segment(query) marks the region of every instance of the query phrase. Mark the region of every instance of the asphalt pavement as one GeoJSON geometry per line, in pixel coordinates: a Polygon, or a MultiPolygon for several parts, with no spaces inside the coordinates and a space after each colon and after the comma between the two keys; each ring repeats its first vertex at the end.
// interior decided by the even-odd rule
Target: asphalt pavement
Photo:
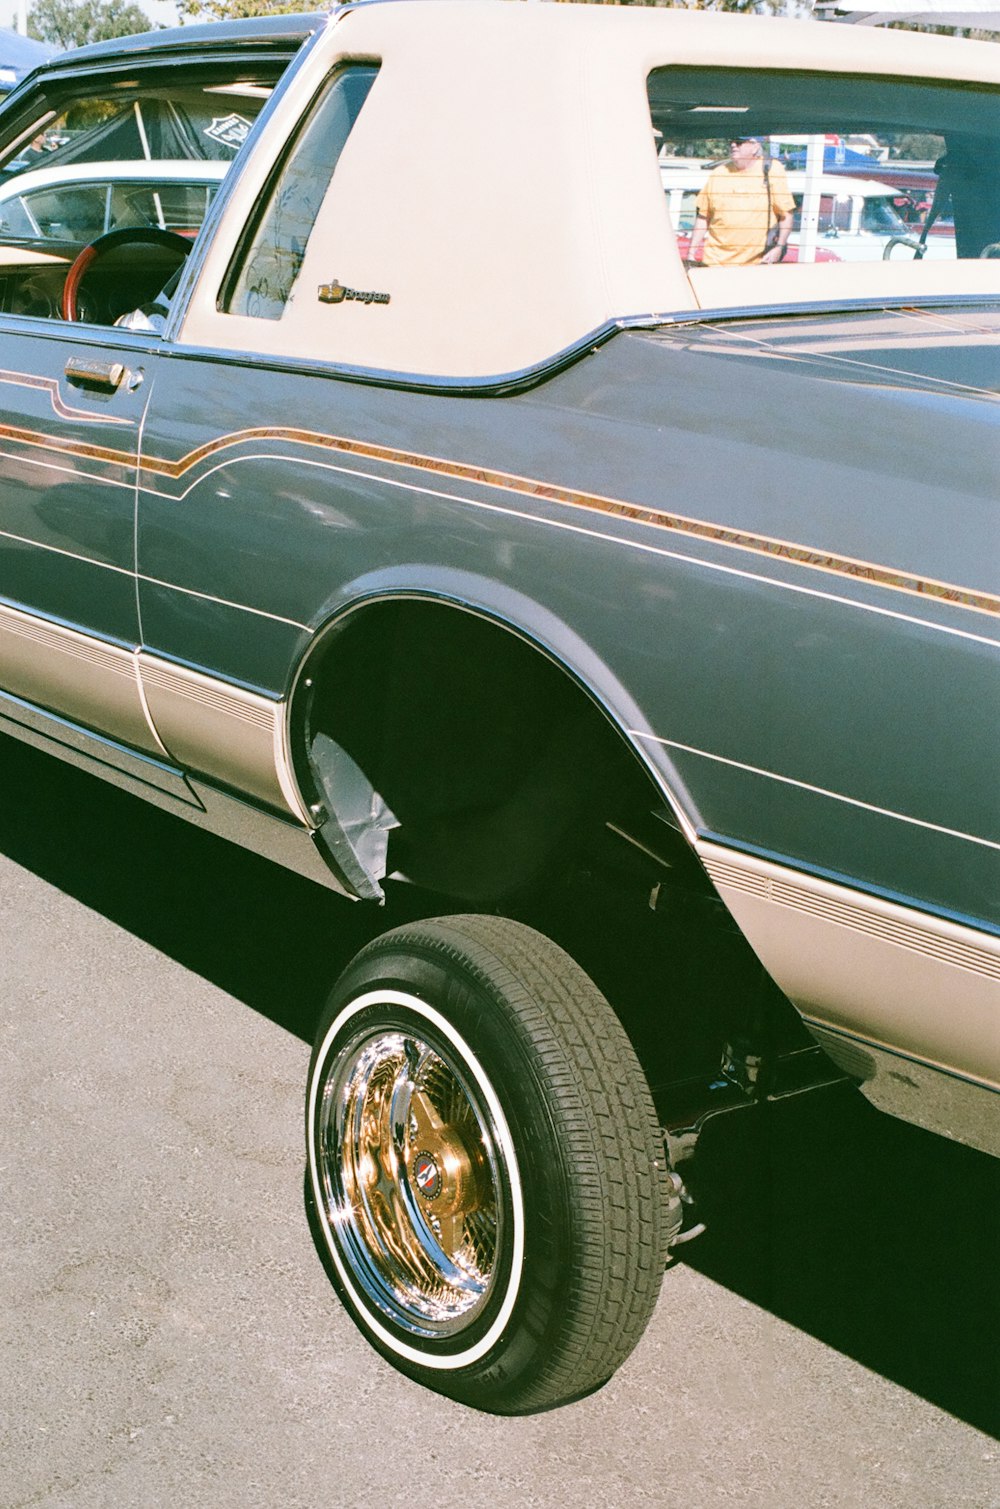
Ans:
{"type": "Polygon", "coordinates": [[[0,738],[0,913],[3,1011],[0,1032],[2,1259],[0,1273],[0,1504],[5,1509],[319,1509],[319,1505],[421,1509],[657,1505],[701,1509],[1000,1509],[1000,1163],[889,1120],[840,1088],[718,1124],[706,1138],[710,1229],[667,1275],[652,1325],[630,1361],[599,1394],[557,1412],[513,1421],[474,1413],[405,1381],[371,1351],[339,1306],[313,1248],[303,1209],[301,1102],[311,1030],[330,979],[381,920],[21,745],[0,738]]]}

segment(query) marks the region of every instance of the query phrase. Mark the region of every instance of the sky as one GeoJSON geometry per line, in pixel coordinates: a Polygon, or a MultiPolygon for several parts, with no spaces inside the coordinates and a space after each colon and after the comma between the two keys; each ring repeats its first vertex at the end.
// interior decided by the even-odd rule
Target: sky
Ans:
{"type": "Polygon", "coordinates": [[[177,15],[176,6],[172,0],[138,0],[142,8],[150,17],[153,24],[166,25],[177,25],[177,15]]]}
{"type": "MultiPolygon", "coordinates": [[[[151,25],[176,25],[178,20],[175,0],[135,0],[150,18],[151,25]]],[[[17,30],[17,0],[0,0],[0,26],[17,30]]]]}

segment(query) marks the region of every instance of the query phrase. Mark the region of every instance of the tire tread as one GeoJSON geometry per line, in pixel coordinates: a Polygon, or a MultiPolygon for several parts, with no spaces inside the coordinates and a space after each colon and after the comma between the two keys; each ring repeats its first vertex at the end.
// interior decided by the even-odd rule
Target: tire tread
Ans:
{"type": "Polygon", "coordinates": [[[409,924],[384,935],[357,957],[397,946],[469,971],[508,1014],[510,1026],[533,1061],[573,1182],[579,1233],[566,1281],[562,1321],[531,1376],[517,1380],[506,1398],[494,1398],[486,1407],[522,1411],[546,1408],[594,1391],[621,1365],[641,1337],[657,1300],[673,1230],[668,1220],[667,1173],[662,1138],[650,1092],[627,1034],[606,999],[578,964],[555,942],[525,924],[505,918],[473,913],[409,924]]]}

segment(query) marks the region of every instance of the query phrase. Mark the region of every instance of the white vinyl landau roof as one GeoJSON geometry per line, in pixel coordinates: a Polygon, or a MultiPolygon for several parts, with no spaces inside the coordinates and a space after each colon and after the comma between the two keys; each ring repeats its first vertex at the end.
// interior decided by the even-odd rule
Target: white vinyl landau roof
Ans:
{"type": "Polygon", "coordinates": [[[234,184],[179,333],[182,342],[316,360],[408,377],[489,379],[525,371],[580,343],[610,321],[723,306],[955,291],[998,293],[1000,260],[955,264],[906,263],[717,269],[688,277],[677,254],[661,184],[645,87],[651,69],[671,65],[807,70],[1000,83],[1000,47],[933,36],[665,9],[479,0],[389,0],[339,11],[304,62],[234,184]],[[291,299],[280,321],[221,314],[217,300],[239,236],[290,133],[331,69],[350,60],[379,62],[379,74],[350,137],[316,222],[291,299]],[[389,296],[387,302],[320,303],[318,286],[333,283],[389,296]]]}

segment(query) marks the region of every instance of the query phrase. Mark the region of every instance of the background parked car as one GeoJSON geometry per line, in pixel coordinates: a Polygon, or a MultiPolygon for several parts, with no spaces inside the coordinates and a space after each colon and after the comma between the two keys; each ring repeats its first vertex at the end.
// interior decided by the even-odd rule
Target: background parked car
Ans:
{"type": "Polygon", "coordinates": [[[153,226],[193,238],[226,171],[227,164],[204,161],[141,161],[74,164],[31,169],[0,185],[0,237],[6,245],[44,245],[46,250],[75,250],[111,230],[126,227],[153,226]]]}
{"type": "Polygon", "coordinates": [[[22,35],[7,28],[0,28],[0,96],[6,95],[31,70],[48,60],[56,50],[52,46],[22,35]]]}

